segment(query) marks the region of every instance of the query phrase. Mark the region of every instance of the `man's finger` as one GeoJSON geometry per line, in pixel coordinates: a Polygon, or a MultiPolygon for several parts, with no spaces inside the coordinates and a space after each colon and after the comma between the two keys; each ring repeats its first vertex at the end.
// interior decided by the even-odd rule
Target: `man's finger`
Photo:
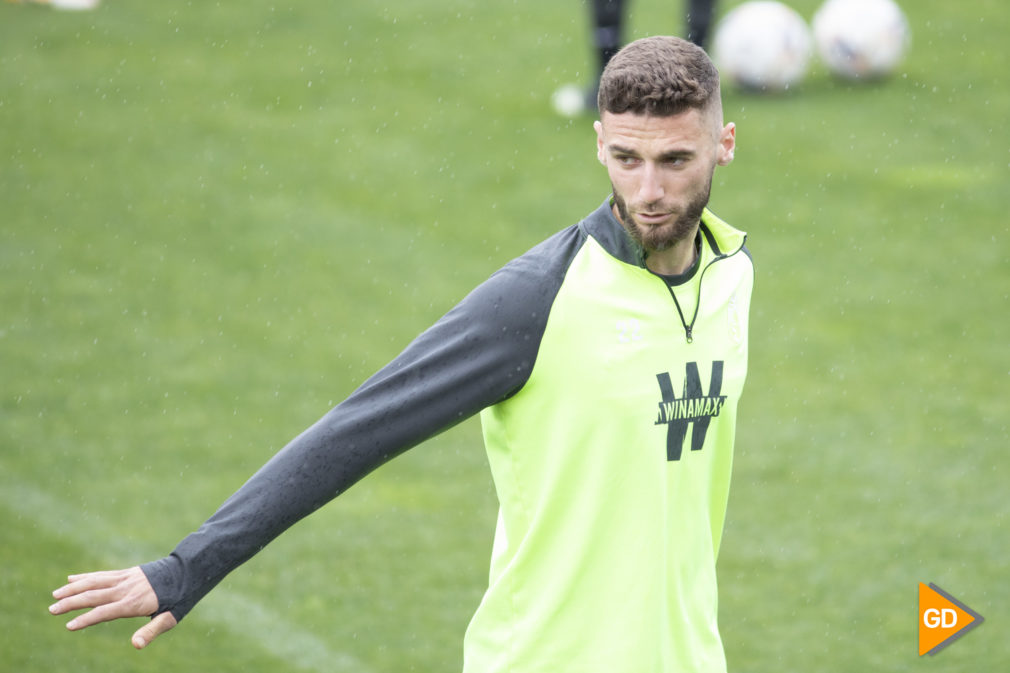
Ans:
{"type": "Polygon", "coordinates": [[[131,641],[134,647],[139,650],[147,646],[153,639],[174,627],[178,623],[170,612],[165,612],[155,617],[146,625],[134,633],[131,641]]]}
{"type": "Polygon", "coordinates": [[[85,573],[79,573],[67,576],[67,581],[70,583],[78,582],[84,580],[107,581],[113,581],[117,579],[127,572],[126,570],[107,570],[103,571],[96,571],[85,573]]]}
{"type": "Polygon", "coordinates": [[[68,577],[68,583],[53,592],[53,596],[58,599],[98,588],[107,588],[115,585],[123,576],[123,571],[105,571],[101,572],[72,575],[68,577]]]}
{"type": "Polygon", "coordinates": [[[80,630],[96,624],[116,619],[124,615],[117,613],[115,605],[101,605],[90,610],[76,617],[66,624],[67,629],[73,631],[80,630]]]}
{"type": "Polygon", "coordinates": [[[115,602],[122,597],[123,592],[112,589],[99,589],[71,595],[61,599],[50,607],[50,612],[56,615],[85,608],[90,608],[115,602]]]}

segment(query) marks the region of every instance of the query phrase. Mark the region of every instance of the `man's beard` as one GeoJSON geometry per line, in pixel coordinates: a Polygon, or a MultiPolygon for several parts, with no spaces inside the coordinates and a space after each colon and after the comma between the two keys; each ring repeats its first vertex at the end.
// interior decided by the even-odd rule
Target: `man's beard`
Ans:
{"type": "MultiPolygon", "coordinates": [[[[614,200],[622,224],[632,238],[647,252],[660,252],[668,249],[685,240],[694,238],[702,214],[710,198],[712,179],[711,175],[706,185],[689,200],[684,210],[675,216],[672,221],[657,226],[639,225],[628,210],[626,201],[611,184],[614,200]]],[[[652,212],[651,207],[655,204],[645,204],[645,212],[652,212]]]]}

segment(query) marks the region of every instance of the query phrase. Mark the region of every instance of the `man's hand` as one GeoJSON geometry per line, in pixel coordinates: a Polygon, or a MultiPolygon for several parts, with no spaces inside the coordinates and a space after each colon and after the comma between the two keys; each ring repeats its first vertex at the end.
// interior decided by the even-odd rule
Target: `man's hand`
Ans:
{"type": "MultiPolygon", "coordinates": [[[[146,577],[138,566],[130,569],[89,573],[68,576],[68,583],[52,593],[57,602],[48,609],[54,616],[85,608],[91,609],[67,623],[68,630],[79,630],[95,624],[121,618],[146,617],[157,611],[158,599],[146,577]]],[[[159,635],[172,628],[178,623],[170,612],[163,612],[133,634],[131,642],[135,648],[142,649],[159,635]]]]}

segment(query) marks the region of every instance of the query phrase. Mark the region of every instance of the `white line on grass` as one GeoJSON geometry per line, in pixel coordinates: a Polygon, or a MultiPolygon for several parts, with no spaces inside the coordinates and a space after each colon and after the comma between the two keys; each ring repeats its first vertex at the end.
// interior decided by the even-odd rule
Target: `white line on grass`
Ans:
{"type": "MultiPolygon", "coordinates": [[[[270,654],[306,671],[314,671],[368,673],[369,669],[349,653],[334,651],[312,633],[294,627],[279,619],[263,604],[241,593],[217,587],[187,620],[211,622],[235,635],[247,639],[270,654]]],[[[163,555],[131,542],[102,520],[86,513],[50,493],[24,483],[15,483],[3,478],[0,482],[0,504],[20,517],[33,520],[49,533],[88,550],[110,565],[124,564],[124,559],[153,559],[163,555]]],[[[75,572],[82,569],[67,568],[75,572]]]]}

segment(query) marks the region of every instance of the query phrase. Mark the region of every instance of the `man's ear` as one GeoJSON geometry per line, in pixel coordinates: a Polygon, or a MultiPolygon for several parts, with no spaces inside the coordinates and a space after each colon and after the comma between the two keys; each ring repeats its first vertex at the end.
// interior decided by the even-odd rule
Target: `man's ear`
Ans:
{"type": "Polygon", "coordinates": [[[606,156],[604,148],[605,148],[603,136],[603,128],[600,120],[594,122],[593,126],[597,136],[597,157],[600,163],[606,166],[606,156]]]}
{"type": "Polygon", "coordinates": [[[735,152],[735,124],[731,122],[724,126],[720,134],[717,163],[721,166],[725,166],[732,162],[735,152]]]}

